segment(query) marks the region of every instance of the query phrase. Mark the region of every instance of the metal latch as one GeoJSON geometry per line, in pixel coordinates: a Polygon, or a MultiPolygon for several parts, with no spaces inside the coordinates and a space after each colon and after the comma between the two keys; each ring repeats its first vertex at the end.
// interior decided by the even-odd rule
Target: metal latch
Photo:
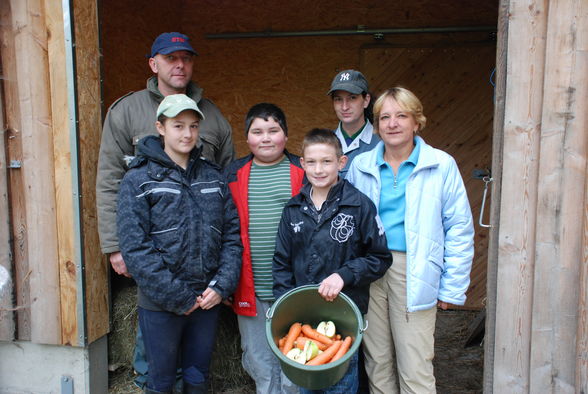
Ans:
{"type": "Polygon", "coordinates": [[[483,218],[484,210],[487,196],[488,186],[493,180],[490,169],[483,170],[479,169],[475,169],[473,172],[473,178],[477,179],[481,179],[484,183],[484,188],[482,200],[479,217],[479,226],[486,228],[490,228],[493,226],[490,224],[485,224],[482,222],[483,218]]]}

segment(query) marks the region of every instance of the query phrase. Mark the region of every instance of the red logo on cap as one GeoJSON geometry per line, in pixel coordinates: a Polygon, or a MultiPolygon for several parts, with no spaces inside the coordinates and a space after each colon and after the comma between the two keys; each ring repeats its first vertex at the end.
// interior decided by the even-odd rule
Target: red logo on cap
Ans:
{"type": "Polygon", "coordinates": [[[180,37],[172,37],[171,41],[174,42],[185,42],[186,40],[180,37]]]}

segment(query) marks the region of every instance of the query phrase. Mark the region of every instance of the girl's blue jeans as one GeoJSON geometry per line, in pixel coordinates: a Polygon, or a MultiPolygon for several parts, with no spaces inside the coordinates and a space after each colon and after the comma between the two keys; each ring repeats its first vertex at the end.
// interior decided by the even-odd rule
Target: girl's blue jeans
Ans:
{"type": "Polygon", "coordinates": [[[183,380],[191,384],[197,385],[207,381],[209,374],[210,363],[217,330],[219,310],[219,305],[209,310],[197,309],[187,316],[164,311],[152,311],[139,307],[139,322],[143,337],[149,368],[147,387],[152,390],[159,391],[171,391],[174,386],[176,379],[177,359],[181,357],[181,365],[183,372],[183,380]]]}

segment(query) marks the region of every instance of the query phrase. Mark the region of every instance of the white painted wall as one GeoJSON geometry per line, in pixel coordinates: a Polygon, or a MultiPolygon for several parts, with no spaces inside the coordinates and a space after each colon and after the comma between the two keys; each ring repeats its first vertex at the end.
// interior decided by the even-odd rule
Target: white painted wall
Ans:
{"type": "Polygon", "coordinates": [[[45,345],[19,341],[9,342],[0,342],[0,394],[61,394],[62,378],[67,377],[73,380],[75,394],[87,393],[92,394],[108,393],[107,348],[106,335],[85,348],[66,346],[45,345]]]}

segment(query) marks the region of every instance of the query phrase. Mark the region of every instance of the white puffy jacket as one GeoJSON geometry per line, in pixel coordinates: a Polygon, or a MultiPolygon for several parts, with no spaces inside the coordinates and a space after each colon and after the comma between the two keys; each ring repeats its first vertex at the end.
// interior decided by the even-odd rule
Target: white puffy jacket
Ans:
{"type": "MultiPolygon", "coordinates": [[[[438,300],[462,306],[466,299],[465,293],[470,283],[470,274],[474,251],[474,231],[471,211],[463,181],[453,157],[442,151],[427,145],[422,138],[417,136],[415,141],[421,145],[417,164],[407,181],[406,192],[405,228],[407,251],[407,312],[430,309],[435,306],[438,300]]],[[[346,178],[369,197],[379,207],[381,185],[379,169],[375,161],[384,149],[382,141],[374,149],[356,157],[349,169],[346,178]]]]}

